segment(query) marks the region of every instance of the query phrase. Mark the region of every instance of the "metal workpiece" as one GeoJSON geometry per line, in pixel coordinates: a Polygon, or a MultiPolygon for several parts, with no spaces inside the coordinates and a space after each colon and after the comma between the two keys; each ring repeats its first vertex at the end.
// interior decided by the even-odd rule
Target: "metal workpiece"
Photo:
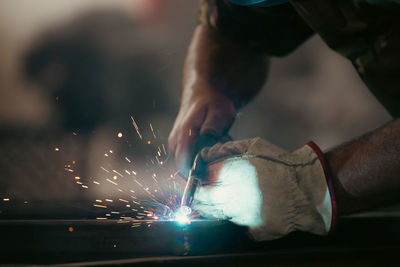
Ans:
{"type": "Polygon", "coordinates": [[[252,266],[256,265],[291,266],[317,266],[330,265],[353,266],[363,264],[368,266],[398,260],[400,249],[399,243],[400,237],[399,225],[400,216],[390,214],[372,215],[365,216],[341,218],[335,233],[329,236],[323,237],[302,233],[293,233],[283,239],[263,242],[254,242],[248,237],[246,228],[237,226],[225,221],[194,220],[191,224],[182,228],[172,221],[157,221],[148,226],[149,221],[143,220],[141,227],[132,227],[132,223],[113,220],[0,220],[0,264],[71,264],[71,266],[128,265],[136,263],[152,266],[156,264],[174,265],[181,263],[197,266],[252,266]],[[189,251],[185,246],[184,237],[189,245],[189,251]]]}
{"type": "Polygon", "coordinates": [[[193,255],[216,251],[222,252],[224,248],[236,238],[245,239],[246,235],[237,227],[225,221],[207,220],[192,220],[190,225],[181,226],[174,221],[164,221],[138,220],[134,222],[142,224],[138,227],[133,227],[133,222],[117,220],[0,220],[0,263],[36,263],[40,264],[73,262],[91,260],[101,260],[123,258],[142,257],[146,256],[150,257],[166,255],[172,256],[193,255]]]}

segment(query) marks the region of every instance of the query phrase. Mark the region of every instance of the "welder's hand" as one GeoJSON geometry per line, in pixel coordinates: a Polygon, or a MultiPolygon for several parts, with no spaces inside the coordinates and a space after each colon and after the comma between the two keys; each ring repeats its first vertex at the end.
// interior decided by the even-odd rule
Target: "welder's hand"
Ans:
{"type": "Polygon", "coordinates": [[[231,100],[227,97],[220,93],[204,90],[198,92],[200,93],[187,93],[182,96],[182,101],[179,112],[168,140],[170,152],[173,153],[178,169],[183,173],[187,174],[196,152],[192,151],[197,138],[201,135],[211,135],[217,138],[222,136],[228,131],[234,120],[235,116],[235,109],[231,100]]]}
{"type": "Polygon", "coordinates": [[[330,181],[327,177],[323,155],[317,146],[311,142],[292,153],[286,151],[260,138],[229,142],[204,149],[201,153],[203,160],[208,163],[207,172],[207,182],[196,190],[192,207],[205,217],[227,219],[239,225],[248,226],[251,235],[257,240],[270,240],[279,238],[293,231],[298,230],[321,235],[327,234],[334,225],[336,214],[335,202],[330,181]]]}

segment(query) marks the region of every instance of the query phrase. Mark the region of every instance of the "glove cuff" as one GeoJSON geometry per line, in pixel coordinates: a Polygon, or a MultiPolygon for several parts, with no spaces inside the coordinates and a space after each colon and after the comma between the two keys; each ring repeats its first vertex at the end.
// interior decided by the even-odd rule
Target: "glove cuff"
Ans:
{"type": "Polygon", "coordinates": [[[314,142],[310,141],[307,144],[314,152],[318,157],[324,172],[326,181],[328,188],[330,196],[331,210],[332,208],[331,221],[330,228],[328,234],[332,233],[336,226],[337,220],[337,208],[336,201],[333,184],[332,177],[329,167],[329,166],[321,149],[314,142]]]}

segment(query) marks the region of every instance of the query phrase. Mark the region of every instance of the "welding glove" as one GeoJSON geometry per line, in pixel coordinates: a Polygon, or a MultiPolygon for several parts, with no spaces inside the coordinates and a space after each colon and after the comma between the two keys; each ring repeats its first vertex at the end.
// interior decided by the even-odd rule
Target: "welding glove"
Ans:
{"type": "Polygon", "coordinates": [[[297,230],[322,235],[327,234],[334,226],[336,214],[336,207],[332,187],[321,150],[312,142],[291,153],[260,138],[245,140],[233,141],[203,149],[200,155],[207,166],[205,182],[195,192],[192,208],[207,218],[227,219],[236,224],[249,227],[249,231],[253,238],[259,241],[277,239],[297,230]]]}

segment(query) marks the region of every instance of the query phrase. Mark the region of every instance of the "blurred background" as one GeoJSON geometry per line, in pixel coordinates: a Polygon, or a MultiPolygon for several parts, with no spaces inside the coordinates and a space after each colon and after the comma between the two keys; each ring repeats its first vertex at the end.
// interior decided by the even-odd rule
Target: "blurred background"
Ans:
{"type": "MultiPolygon", "coordinates": [[[[87,208],[78,203],[87,203],[102,195],[111,195],[111,189],[103,187],[97,189],[81,187],[80,179],[93,180],[104,178],[105,173],[100,167],[115,169],[126,169],[123,159],[126,155],[135,159],[135,167],[144,173],[149,170],[147,163],[153,152],[138,136],[131,120],[132,115],[145,139],[153,136],[152,127],[157,137],[157,148],[167,144],[167,138],[178,110],[180,90],[181,69],[188,44],[195,26],[198,1],[176,0],[54,0],[2,0],[0,6],[0,218],[33,217],[41,212],[55,217],[54,208],[61,214],[72,207],[84,214],[87,208]],[[103,156],[111,150],[117,156],[112,158],[103,156]],[[36,209],[25,208],[36,202],[36,209]],[[8,209],[11,204],[18,208],[8,209]]],[[[231,132],[235,140],[260,136],[292,151],[311,139],[325,150],[356,137],[387,122],[391,118],[364,86],[348,61],[330,50],[316,35],[302,45],[297,51],[284,58],[273,59],[268,81],[262,93],[239,113],[231,132]]],[[[151,179],[151,175],[142,175],[142,180],[151,179]]]]}

